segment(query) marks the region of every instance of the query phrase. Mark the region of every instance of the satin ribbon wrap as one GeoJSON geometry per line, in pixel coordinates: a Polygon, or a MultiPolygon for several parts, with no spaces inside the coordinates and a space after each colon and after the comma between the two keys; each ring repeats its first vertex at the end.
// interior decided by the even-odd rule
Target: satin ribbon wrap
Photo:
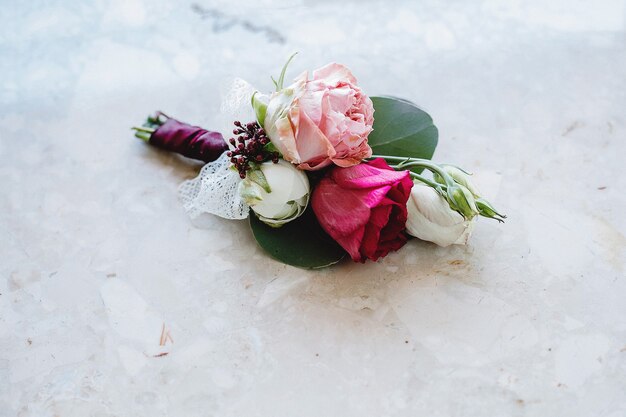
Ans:
{"type": "Polygon", "coordinates": [[[169,119],[151,135],[149,143],[152,145],[165,150],[178,153],[186,157],[206,162],[206,163],[214,161],[229,148],[219,132],[208,131],[199,127],[187,125],[169,117],[169,119]]]}

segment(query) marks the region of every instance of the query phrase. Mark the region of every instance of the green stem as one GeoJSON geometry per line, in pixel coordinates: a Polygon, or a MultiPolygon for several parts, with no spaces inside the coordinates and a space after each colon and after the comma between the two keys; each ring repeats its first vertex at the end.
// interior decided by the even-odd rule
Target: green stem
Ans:
{"type": "Polygon", "coordinates": [[[435,182],[414,172],[410,172],[410,174],[411,178],[415,179],[433,188],[437,189],[441,189],[447,186],[443,185],[442,185],[435,182]]]}
{"type": "Polygon", "coordinates": [[[141,139],[146,142],[149,142],[150,138],[150,135],[144,132],[136,132],[134,136],[140,139],[141,139]]]}
{"type": "Polygon", "coordinates": [[[141,127],[133,126],[135,127],[130,128],[139,132],[145,132],[151,134],[155,132],[157,130],[152,128],[146,127],[141,127]]]}
{"type": "Polygon", "coordinates": [[[403,162],[412,160],[429,161],[429,160],[419,158],[403,157],[393,156],[377,155],[373,155],[369,158],[382,158],[387,160],[398,161],[403,162]]]}
{"type": "MultiPolygon", "coordinates": [[[[452,186],[458,187],[454,179],[448,173],[444,171],[440,165],[434,163],[429,160],[418,158],[401,157],[380,155],[372,155],[372,158],[381,158],[388,161],[397,162],[397,164],[389,164],[394,170],[404,170],[408,168],[417,167],[424,168],[439,175],[444,180],[445,184],[441,184],[437,182],[424,177],[422,175],[409,171],[411,178],[419,181],[433,188],[444,198],[450,203],[455,199],[448,195],[448,188],[452,186]]],[[[505,216],[497,212],[490,203],[485,200],[479,198],[476,202],[482,203],[484,207],[475,213],[487,218],[495,219],[502,222],[505,216]]],[[[455,210],[465,216],[462,212],[450,205],[455,210]]]]}
{"type": "Polygon", "coordinates": [[[427,169],[432,172],[440,175],[444,180],[446,184],[445,185],[449,187],[454,186],[455,183],[453,178],[448,174],[438,165],[427,159],[417,158],[402,157],[379,155],[372,155],[372,158],[382,158],[389,161],[396,161],[401,162],[393,167],[396,169],[405,169],[413,167],[418,167],[427,169]]]}
{"type": "Polygon", "coordinates": [[[142,126],[135,126],[130,128],[135,131],[135,137],[144,140],[145,142],[149,142],[153,133],[167,121],[170,117],[159,111],[157,111],[148,117],[142,126]]]}

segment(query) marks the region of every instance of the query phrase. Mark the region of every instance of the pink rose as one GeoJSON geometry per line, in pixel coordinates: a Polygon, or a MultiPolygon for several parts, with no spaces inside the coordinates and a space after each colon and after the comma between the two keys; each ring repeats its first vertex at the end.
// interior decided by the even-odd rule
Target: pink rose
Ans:
{"type": "Polygon", "coordinates": [[[356,80],[348,68],[340,64],[332,63],[312,72],[313,76],[309,80],[307,71],[300,75],[292,85],[272,94],[269,101],[264,122],[264,127],[272,142],[283,155],[283,159],[298,165],[298,168],[306,170],[318,170],[333,163],[344,168],[357,164],[363,159],[371,156],[371,149],[367,142],[367,138],[372,129],[374,111],[372,101],[358,88],[356,80]]]}
{"type": "Polygon", "coordinates": [[[312,207],[320,224],[326,232],[348,252],[354,261],[363,262],[367,259],[376,260],[403,246],[407,240],[404,230],[407,219],[407,203],[413,184],[408,171],[395,171],[381,158],[346,168],[337,167],[330,169],[314,190],[312,196],[312,207]]]}

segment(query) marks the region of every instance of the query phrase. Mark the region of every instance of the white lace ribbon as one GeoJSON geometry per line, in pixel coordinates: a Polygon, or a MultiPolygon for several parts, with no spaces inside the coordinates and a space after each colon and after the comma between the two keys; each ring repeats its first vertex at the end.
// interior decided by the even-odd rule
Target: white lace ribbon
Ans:
{"type": "Polygon", "coordinates": [[[235,127],[232,123],[237,120],[246,123],[255,120],[255,114],[251,104],[251,99],[256,90],[253,86],[246,81],[240,78],[235,78],[230,81],[225,83],[223,88],[220,93],[221,99],[220,111],[217,117],[217,122],[215,128],[219,129],[226,139],[232,137],[232,132],[235,127]]]}
{"type": "Polygon", "coordinates": [[[224,152],[217,160],[207,164],[202,168],[200,173],[196,178],[183,182],[179,188],[179,195],[185,209],[190,217],[194,218],[203,213],[210,213],[226,219],[244,219],[248,217],[250,207],[242,201],[238,191],[238,187],[241,180],[237,172],[231,169],[229,159],[224,152]]]}
{"type": "MultiPolygon", "coordinates": [[[[237,172],[230,169],[230,161],[224,152],[217,160],[205,165],[196,178],[183,182],[179,188],[179,195],[185,209],[190,217],[194,218],[203,213],[210,213],[226,219],[244,219],[248,217],[250,207],[242,201],[238,191],[238,187],[241,180],[237,172]]],[[[243,79],[235,78],[229,83],[227,88],[223,90],[221,106],[217,124],[224,135],[226,139],[230,138],[234,129],[233,122],[238,119],[244,123],[254,120],[255,116],[250,101],[255,89],[243,79]]]]}

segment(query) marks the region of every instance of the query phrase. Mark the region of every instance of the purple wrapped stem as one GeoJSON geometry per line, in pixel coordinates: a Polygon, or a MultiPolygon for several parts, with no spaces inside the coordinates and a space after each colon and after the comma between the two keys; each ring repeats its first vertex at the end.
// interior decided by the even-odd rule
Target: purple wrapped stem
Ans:
{"type": "Polygon", "coordinates": [[[208,131],[199,127],[189,125],[178,121],[172,118],[166,118],[168,119],[151,134],[148,142],[152,145],[165,150],[178,153],[186,157],[203,161],[208,163],[217,159],[228,147],[222,135],[218,132],[208,131]]]}

